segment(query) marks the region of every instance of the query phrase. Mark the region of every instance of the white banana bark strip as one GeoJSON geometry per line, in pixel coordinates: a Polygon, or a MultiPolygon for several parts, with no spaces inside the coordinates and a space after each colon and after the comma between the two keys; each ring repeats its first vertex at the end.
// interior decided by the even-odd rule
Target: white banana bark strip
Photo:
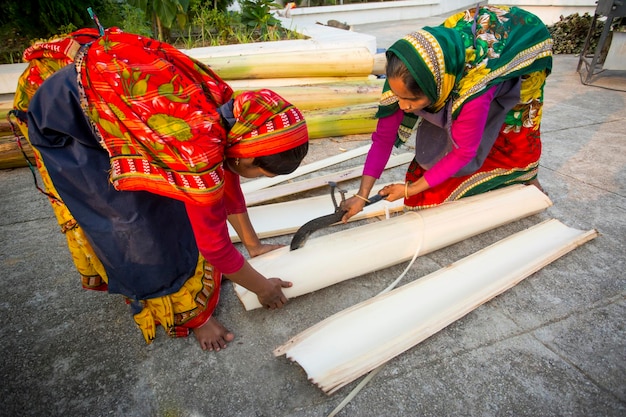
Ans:
{"type": "MultiPolygon", "coordinates": [[[[292,251],[285,247],[248,260],[252,266],[266,277],[278,277],[293,283],[292,287],[282,290],[289,299],[368,273],[385,268],[411,259],[418,248],[422,255],[452,244],[502,225],[545,210],[552,204],[549,198],[533,186],[515,185],[416,212],[409,212],[399,216],[330,234],[309,238],[303,248],[292,251]]],[[[256,295],[240,286],[234,285],[236,293],[246,309],[250,310],[261,307],[256,295]]]]}
{"type": "Polygon", "coordinates": [[[315,171],[351,159],[364,155],[368,152],[371,145],[365,145],[333,156],[298,167],[293,173],[286,175],[281,175],[274,177],[264,177],[242,183],[241,188],[244,194],[245,195],[251,192],[266,188],[280,183],[315,171]]]}
{"type": "Polygon", "coordinates": [[[567,227],[557,220],[552,219],[506,238],[451,265],[397,289],[363,302],[334,315],[299,334],[273,351],[276,356],[284,355],[301,366],[306,372],[310,381],[326,393],[330,394],[414,346],[565,254],[597,236],[596,230],[583,231],[567,227]]]}
{"type": "MultiPolygon", "coordinates": [[[[249,192],[245,197],[247,206],[251,206],[277,198],[320,187],[325,185],[330,181],[338,183],[352,179],[361,176],[363,171],[363,166],[361,165],[355,167],[332,173],[303,180],[261,189],[261,190],[249,192]]],[[[402,153],[402,154],[391,156],[384,169],[389,169],[410,162],[414,157],[414,153],[402,153]]],[[[383,186],[377,186],[373,192],[380,190],[383,186]]],[[[347,197],[352,196],[349,193],[347,197]]]]}
{"type": "MultiPolygon", "coordinates": [[[[313,219],[333,213],[335,209],[331,199],[330,192],[328,194],[285,202],[264,205],[248,208],[248,213],[252,224],[258,237],[265,238],[294,233],[304,224],[313,219]]],[[[403,200],[397,200],[393,202],[383,200],[367,206],[360,212],[349,220],[350,222],[383,215],[387,213],[394,213],[404,210],[403,200]]],[[[240,238],[229,223],[229,231],[232,242],[239,242],[240,238]]],[[[348,190],[346,198],[356,193],[358,189],[348,190]]],[[[338,205],[340,201],[339,192],[335,192],[338,205]]],[[[380,188],[387,184],[381,184],[380,188]]]]}

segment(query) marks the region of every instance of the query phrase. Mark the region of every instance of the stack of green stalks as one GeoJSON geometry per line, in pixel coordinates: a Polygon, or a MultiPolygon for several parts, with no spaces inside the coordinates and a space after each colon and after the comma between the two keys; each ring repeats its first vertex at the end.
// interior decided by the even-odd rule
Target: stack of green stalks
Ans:
{"type": "MultiPolygon", "coordinates": [[[[372,133],[376,125],[375,113],[382,89],[384,80],[372,76],[373,59],[360,53],[351,61],[349,57],[338,54],[333,58],[337,63],[331,65],[328,60],[321,59],[317,65],[296,63],[304,56],[291,57],[296,60],[290,65],[273,65],[274,71],[268,65],[265,73],[257,55],[255,67],[248,67],[250,58],[242,56],[235,60],[228,58],[212,59],[212,66],[221,77],[231,84],[235,90],[268,88],[274,90],[301,110],[307,121],[310,140],[372,133]],[[280,73],[276,73],[276,68],[288,68],[280,73]]],[[[20,150],[7,118],[7,113],[12,108],[13,102],[0,102],[0,169],[22,167],[28,165],[20,150]]],[[[26,140],[22,139],[23,149],[33,162],[33,152],[26,140]]]]}

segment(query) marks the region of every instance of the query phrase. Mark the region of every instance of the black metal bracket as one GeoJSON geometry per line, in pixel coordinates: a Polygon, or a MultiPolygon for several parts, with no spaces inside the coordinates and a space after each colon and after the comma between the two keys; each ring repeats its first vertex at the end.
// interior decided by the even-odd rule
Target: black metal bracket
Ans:
{"type": "Polygon", "coordinates": [[[593,77],[604,71],[603,67],[604,61],[603,51],[613,24],[613,20],[626,16],[626,0],[598,0],[596,10],[586,39],[580,54],[577,70],[581,75],[581,82],[586,85],[591,84],[593,77]],[[606,19],[599,41],[592,55],[590,50],[591,38],[595,32],[598,21],[604,15],[606,19]],[[585,65],[586,74],[584,77],[581,71],[582,66],[585,65]]]}

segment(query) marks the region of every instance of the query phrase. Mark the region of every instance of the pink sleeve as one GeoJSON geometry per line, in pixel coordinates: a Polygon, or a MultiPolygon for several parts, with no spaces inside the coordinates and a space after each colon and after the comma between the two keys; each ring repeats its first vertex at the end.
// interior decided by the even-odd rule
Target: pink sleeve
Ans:
{"type": "Polygon", "coordinates": [[[468,102],[464,105],[457,118],[452,123],[451,132],[453,140],[457,145],[453,149],[424,174],[424,177],[431,188],[442,183],[455,174],[476,156],[482,137],[486,123],[489,109],[495,93],[497,86],[494,86],[486,93],[468,102]]]}
{"type": "Polygon", "coordinates": [[[403,111],[399,110],[391,115],[378,120],[376,129],[372,136],[372,144],[365,161],[363,172],[364,175],[368,175],[378,179],[384,170],[392,151],[397,135],[398,129],[403,117],[403,111]]]}
{"type": "Polygon", "coordinates": [[[227,214],[239,213],[241,208],[245,211],[245,202],[243,202],[243,195],[239,186],[239,178],[236,174],[230,173],[231,178],[227,173],[225,177],[225,191],[224,198],[215,204],[204,206],[186,204],[187,213],[200,251],[207,261],[224,274],[229,274],[238,271],[243,265],[245,260],[242,254],[236,249],[231,240],[227,224],[227,214]],[[232,182],[236,178],[236,183],[232,182]],[[236,187],[238,191],[232,188],[236,187]]]}

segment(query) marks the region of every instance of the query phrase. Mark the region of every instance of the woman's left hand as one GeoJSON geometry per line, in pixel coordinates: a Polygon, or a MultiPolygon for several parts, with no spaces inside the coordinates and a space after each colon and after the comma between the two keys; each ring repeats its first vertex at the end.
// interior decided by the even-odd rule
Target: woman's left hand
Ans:
{"type": "Polygon", "coordinates": [[[390,201],[394,201],[405,197],[405,184],[390,184],[380,189],[379,194],[387,195],[386,200],[390,201]]]}
{"type": "Polygon", "coordinates": [[[280,248],[284,246],[285,245],[273,244],[266,244],[260,243],[259,245],[251,246],[246,248],[251,258],[258,256],[263,254],[280,248]]]}

